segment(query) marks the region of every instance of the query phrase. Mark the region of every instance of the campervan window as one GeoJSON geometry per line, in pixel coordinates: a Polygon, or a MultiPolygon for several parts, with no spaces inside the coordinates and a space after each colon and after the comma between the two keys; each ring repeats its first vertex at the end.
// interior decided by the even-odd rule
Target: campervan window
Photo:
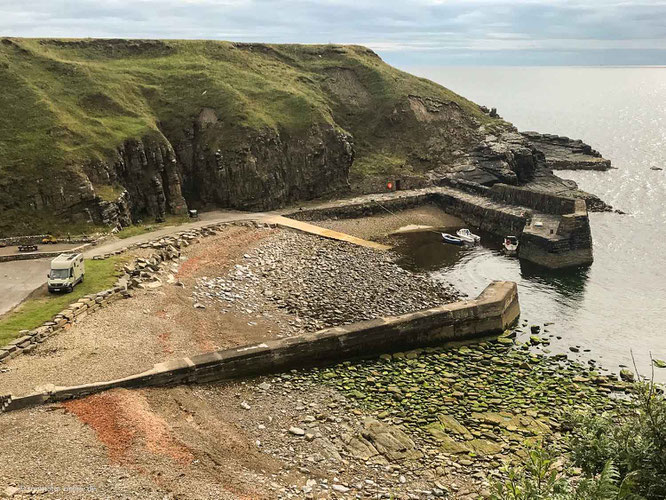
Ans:
{"type": "Polygon", "coordinates": [[[69,277],[70,275],[70,269],[52,269],[50,272],[50,278],[53,279],[65,279],[69,277]]]}

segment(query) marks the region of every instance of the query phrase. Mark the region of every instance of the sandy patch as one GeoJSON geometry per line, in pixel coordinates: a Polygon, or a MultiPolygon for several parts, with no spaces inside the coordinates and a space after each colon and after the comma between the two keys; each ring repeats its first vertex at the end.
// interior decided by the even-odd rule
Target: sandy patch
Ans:
{"type": "Polygon", "coordinates": [[[434,205],[425,205],[425,206],[393,213],[386,213],[370,217],[321,221],[316,222],[317,225],[352,235],[361,238],[373,240],[380,240],[406,226],[421,226],[439,228],[462,226],[463,221],[454,216],[448,214],[434,205]]]}

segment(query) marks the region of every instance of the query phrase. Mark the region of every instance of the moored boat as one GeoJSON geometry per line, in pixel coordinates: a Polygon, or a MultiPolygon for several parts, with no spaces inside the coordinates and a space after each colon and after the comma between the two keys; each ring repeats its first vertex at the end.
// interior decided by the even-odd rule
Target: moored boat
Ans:
{"type": "Polygon", "coordinates": [[[460,246],[464,244],[464,241],[462,239],[448,233],[441,233],[443,242],[454,245],[456,245],[460,246]]]}
{"type": "Polygon", "coordinates": [[[463,240],[463,242],[471,244],[475,244],[480,243],[481,237],[472,233],[468,228],[463,228],[458,230],[456,234],[459,239],[463,240]]]}
{"type": "Polygon", "coordinates": [[[505,236],[503,243],[503,252],[507,255],[517,255],[518,244],[519,244],[517,236],[505,236]]]}

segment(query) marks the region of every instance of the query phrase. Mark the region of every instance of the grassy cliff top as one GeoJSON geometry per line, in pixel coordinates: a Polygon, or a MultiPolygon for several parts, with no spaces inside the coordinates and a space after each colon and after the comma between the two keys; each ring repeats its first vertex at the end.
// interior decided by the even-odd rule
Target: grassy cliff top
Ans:
{"type": "Polygon", "coordinates": [[[253,129],[269,128],[287,131],[303,129],[314,123],[329,123],[351,129],[356,138],[363,141],[363,130],[371,128],[372,117],[385,115],[400,101],[413,94],[455,103],[482,122],[489,120],[475,104],[432,82],[402,72],[386,64],[371,50],[359,46],[242,44],[219,41],[59,39],[5,39],[0,40],[0,149],[0,169],[12,166],[28,169],[69,165],[106,158],[125,140],[151,134],[178,135],[184,124],[191,122],[203,108],[212,108],[223,121],[253,129]],[[354,117],[360,123],[352,123],[335,116],[336,103],[346,97],[358,99],[359,112],[354,117]],[[336,74],[339,89],[330,90],[330,76],[336,74]]]}

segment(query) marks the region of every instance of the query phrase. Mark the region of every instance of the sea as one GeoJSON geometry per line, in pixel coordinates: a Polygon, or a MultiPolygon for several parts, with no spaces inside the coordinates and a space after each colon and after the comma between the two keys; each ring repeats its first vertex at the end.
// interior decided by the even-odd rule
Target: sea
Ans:
{"type": "MultiPolygon", "coordinates": [[[[541,326],[541,336],[551,341],[546,351],[568,354],[594,366],[617,372],[620,367],[637,368],[639,375],[666,383],[666,368],[653,368],[652,358],[666,361],[666,67],[413,67],[402,69],[437,82],[479,104],[497,108],[499,114],[522,131],[531,130],[582,139],[612,161],[613,169],[605,172],[579,171],[558,171],[556,175],[576,181],[581,188],[594,194],[626,214],[590,213],[594,250],[594,263],[589,267],[551,273],[499,253],[499,242],[487,237],[488,244],[472,249],[443,248],[428,235],[415,236],[408,242],[403,264],[411,269],[429,273],[434,278],[452,283],[463,292],[475,297],[491,280],[511,280],[518,283],[522,322],[541,326]]],[[[523,340],[530,334],[526,327],[523,340]]]]}

